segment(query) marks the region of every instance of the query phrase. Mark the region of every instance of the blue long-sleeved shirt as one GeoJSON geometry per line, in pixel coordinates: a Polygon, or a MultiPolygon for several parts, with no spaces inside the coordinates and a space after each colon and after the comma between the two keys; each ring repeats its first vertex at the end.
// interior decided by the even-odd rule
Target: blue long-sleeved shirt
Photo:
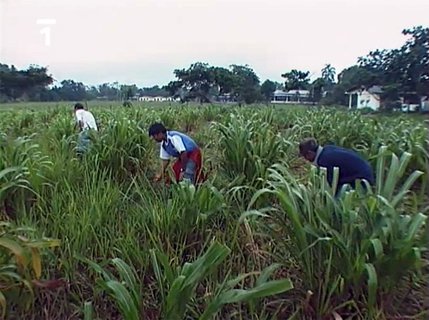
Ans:
{"type": "Polygon", "coordinates": [[[330,185],[332,184],[334,167],[338,167],[339,171],[338,188],[345,184],[349,184],[353,187],[355,187],[355,180],[360,179],[366,179],[370,184],[374,184],[374,175],[373,170],[370,164],[357,153],[355,151],[332,145],[327,145],[320,150],[315,161],[317,166],[327,168],[327,179],[330,185]]]}

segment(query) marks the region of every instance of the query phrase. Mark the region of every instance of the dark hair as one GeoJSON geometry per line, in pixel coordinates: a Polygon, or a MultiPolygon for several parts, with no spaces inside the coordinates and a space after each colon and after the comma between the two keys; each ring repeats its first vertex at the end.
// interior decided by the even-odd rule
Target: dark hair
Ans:
{"type": "Polygon", "coordinates": [[[76,103],[74,106],[74,110],[77,110],[84,109],[84,106],[80,103],[76,103]]]}
{"type": "Polygon", "coordinates": [[[316,152],[319,146],[317,142],[314,138],[305,138],[299,145],[299,152],[301,156],[302,156],[308,153],[309,151],[316,152]]]}
{"type": "Polygon", "coordinates": [[[168,131],[167,130],[162,123],[155,123],[151,125],[148,132],[150,137],[151,136],[161,133],[165,133],[164,134],[168,131]]]}

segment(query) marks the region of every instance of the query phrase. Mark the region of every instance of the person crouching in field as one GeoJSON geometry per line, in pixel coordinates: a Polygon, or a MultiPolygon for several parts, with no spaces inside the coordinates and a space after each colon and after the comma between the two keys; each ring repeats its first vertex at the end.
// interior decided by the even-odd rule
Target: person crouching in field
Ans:
{"type": "MultiPolygon", "coordinates": [[[[320,146],[314,138],[307,138],[299,144],[299,150],[300,156],[304,157],[307,161],[311,162],[318,167],[324,167],[327,171],[327,181],[332,187],[334,168],[339,167],[337,190],[336,188],[336,194],[337,196],[343,185],[349,185],[354,189],[356,186],[356,180],[366,180],[371,186],[375,182],[373,170],[370,164],[357,153],[352,150],[332,145],[320,146]]],[[[361,183],[364,189],[366,189],[365,183],[361,183]]]]}
{"type": "Polygon", "coordinates": [[[80,132],[78,138],[76,151],[78,156],[81,156],[88,151],[91,141],[91,131],[99,131],[97,126],[96,121],[92,113],[84,109],[84,106],[80,103],[76,103],[74,107],[74,112],[75,116],[76,124],[80,132]]]}
{"type": "Polygon", "coordinates": [[[153,138],[156,142],[160,143],[160,157],[162,161],[161,168],[161,172],[155,177],[155,181],[159,181],[164,178],[166,180],[166,172],[171,158],[177,158],[176,162],[173,165],[173,169],[176,181],[186,180],[193,184],[204,182],[204,175],[202,169],[202,155],[200,149],[193,139],[182,133],[175,131],[170,131],[165,128],[163,124],[159,123],[153,123],[149,129],[149,136],[153,138]]]}

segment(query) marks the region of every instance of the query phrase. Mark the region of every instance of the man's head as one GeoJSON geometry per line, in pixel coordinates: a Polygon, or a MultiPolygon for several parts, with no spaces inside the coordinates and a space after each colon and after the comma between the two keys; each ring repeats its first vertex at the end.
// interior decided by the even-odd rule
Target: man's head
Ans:
{"type": "Polygon", "coordinates": [[[155,123],[151,125],[149,129],[149,136],[153,138],[156,142],[162,142],[166,137],[166,133],[167,131],[163,124],[159,123],[155,123]]]}
{"type": "Polygon", "coordinates": [[[304,140],[299,144],[299,150],[300,156],[304,157],[308,161],[312,162],[315,160],[317,152],[319,146],[317,142],[314,138],[308,138],[304,140]]]}
{"type": "Polygon", "coordinates": [[[85,109],[84,108],[84,106],[80,103],[76,103],[74,106],[74,111],[81,110],[85,109]]]}

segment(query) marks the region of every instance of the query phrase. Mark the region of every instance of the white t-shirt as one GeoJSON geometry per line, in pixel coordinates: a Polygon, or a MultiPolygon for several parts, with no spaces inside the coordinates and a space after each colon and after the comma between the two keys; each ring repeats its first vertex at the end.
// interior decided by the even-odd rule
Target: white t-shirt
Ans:
{"type": "Polygon", "coordinates": [[[76,121],[77,123],[82,122],[83,127],[82,130],[86,130],[91,129],[98,131],[98,128],[94,117],[92,113],[88,111],[81,109],[77,110],[76,109],[75,115],[76,121]]]}
{"type": "MultiPolygon", "coordinates": [[[[182,139],[179,135],[173,135],[171,136],[167,131],[167,143],[171,143],[176,150],[180,153],[186,151],[186,149],[182,139]]],[[[165,150],[162,145],[162,143],[161,142],[160,151],[160,158],[163,160],[168,160],[172,158],[165,150]]]]}

